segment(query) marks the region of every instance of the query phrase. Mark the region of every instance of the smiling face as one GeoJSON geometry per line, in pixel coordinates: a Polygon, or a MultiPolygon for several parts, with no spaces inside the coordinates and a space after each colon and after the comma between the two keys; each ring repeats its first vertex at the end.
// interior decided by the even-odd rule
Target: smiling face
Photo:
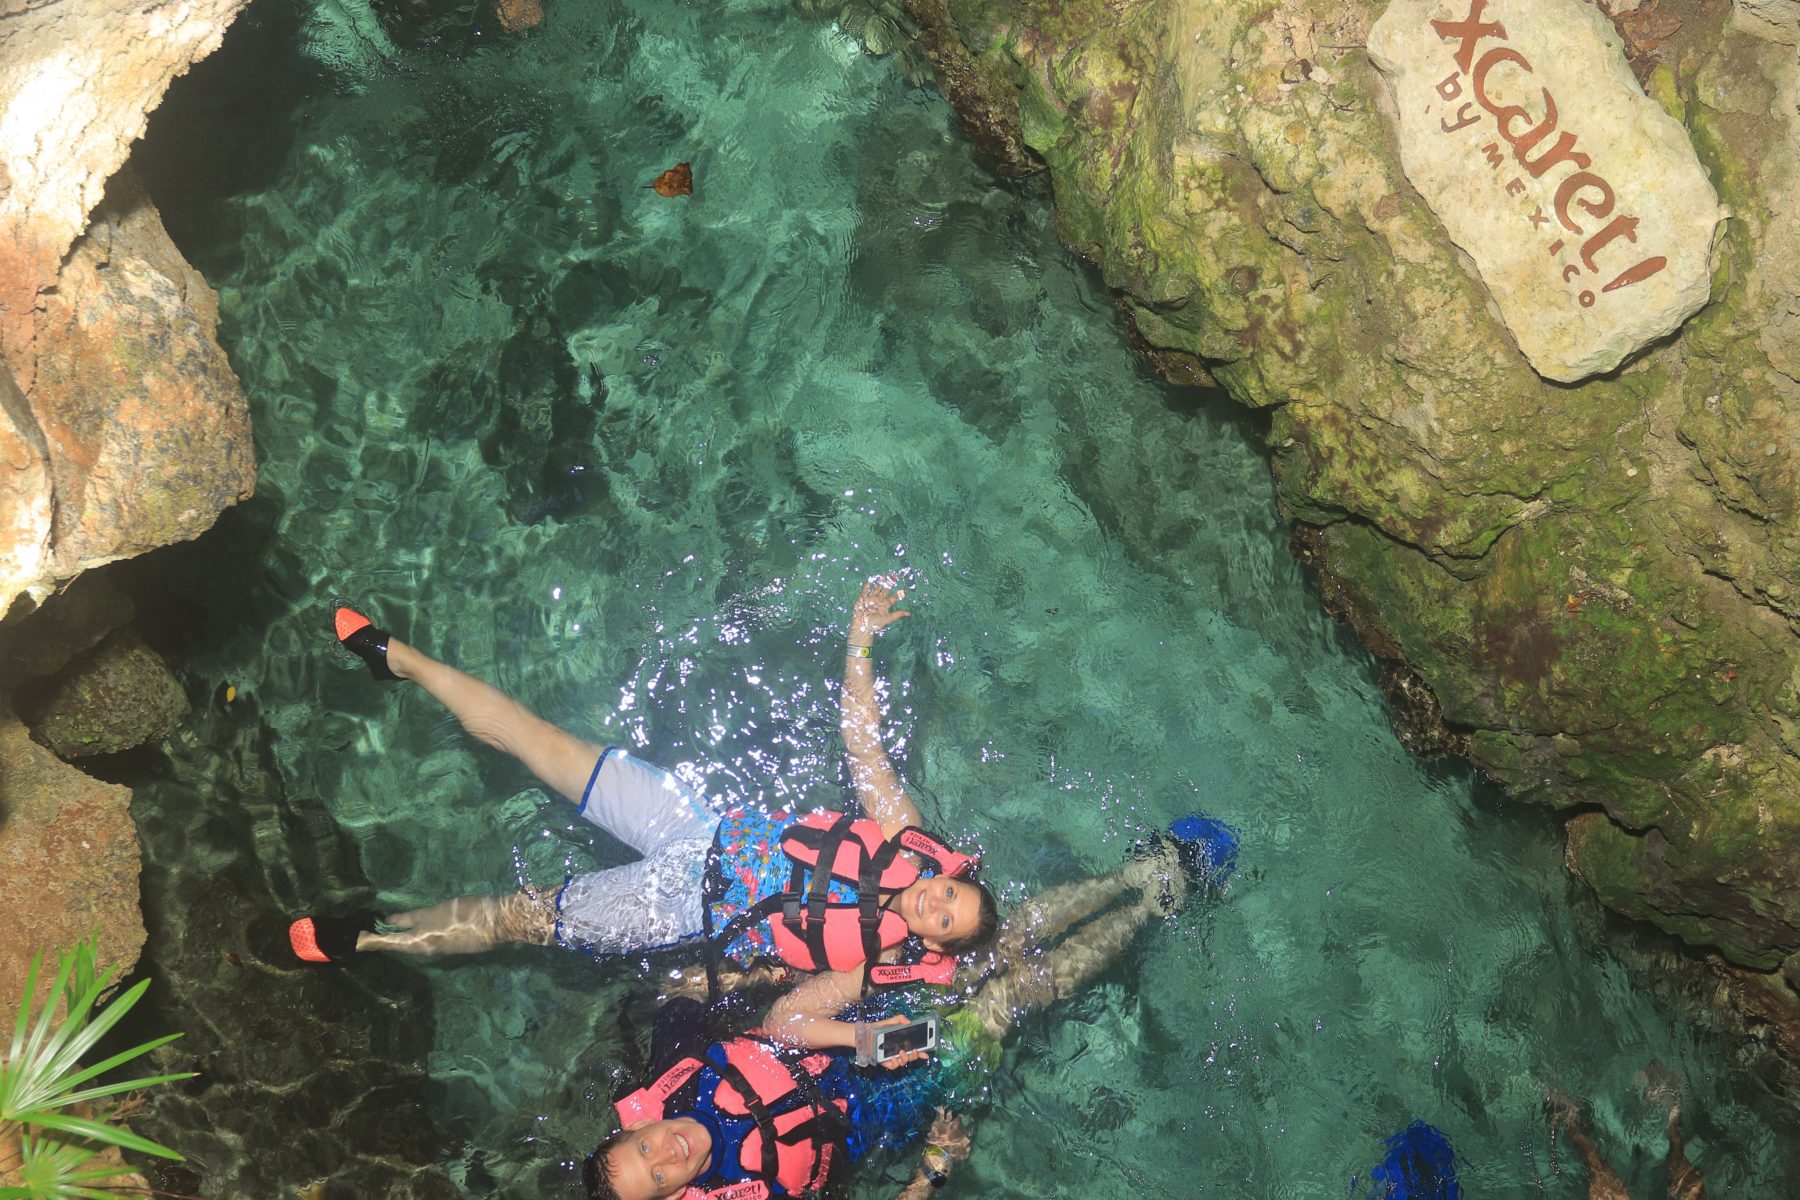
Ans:
{"type": "Polygon", "coordinates": [[[610,1180],[620,1200],[661,1200],[678,1195],[708,1168],[713,1141],[707,1128],[692,1118],[680,1117],[627,1126],[623,1138],[606,1152],[610,1180]]]}
{"type": "Polygon", "coordinates": [[[894,907],[902,915],[910,932],[919,937],[932,949],[940,949],[944,943],[968,937],[978,930],[981,919],[981,903],[978,889],[960,878],[947,876],[934,876],[919,879],[902,891],[894,907]]]}

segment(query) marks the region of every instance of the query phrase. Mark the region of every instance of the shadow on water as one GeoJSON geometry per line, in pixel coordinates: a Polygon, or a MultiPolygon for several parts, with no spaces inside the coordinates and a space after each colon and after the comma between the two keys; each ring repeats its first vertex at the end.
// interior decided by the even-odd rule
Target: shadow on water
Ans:
{"type": "MultiPolygon", "coordinates": [[[[155,982],[124,1033],[137,1040],[177,1030],[183,1037],[160,1053],[159,1069],[196,1072],[196,1078],[155,1092],[134,1128],[183,1150],[187,1164],[148,1160],[139,1164],[154,1187],[171,1193],[274,1197],[309,1179],[317,1200],[356,1200],[377,1195],[442,1200],[459,1195],[443,1166],[458,1154],[459,1138],[440,1123],[442,1084],[426,1074],[436,1020],[428,986],[419,972],[397,960],[376,957],[349,970],[302,968],[286,944],[286,922],[295,915],[367,907],[373,895],[361,862],[370,849],[357,844],[319,800],[285,788],[272,753],[277,738],[252,694],[228,698],[229,682],[188,674],[184,679],[193,713],[166,743],[83,763],[96,776],[133,788],[133,813],[143,847],[142,908],[149,937],[138,971],[155,982]]],[[[134,598],[139,630],[157,651],[175,663],[206,658],[222,630],[264,626],[291,610],[304,588],[304,567],[276,533],[285,505],[271,487],[231,510],[203,538],[117,565],[112,578],[134,598]]]]}
{"type": "Polygon", "coordinates": [[[300,49],[305,6],[290,0],[253,0],[226,31],[221,47],[172,84],[130,159],[159,208],[171,237],[202,274],[215,281],[242,267],[242,215],[219,202],[229,197],[261,191],[270,185],[289,156],[300,127],[295,117],[308,100],[329,88],[325,74],[300,49]]]}
{"type": "Polygon", "coordinates": [[[180,1031],[183,1037],[158,1054],[162,1069],[194,1071],[197,1078],[159,1090],[133,1125],[148,1136],[181,1147],[189,1163],[143,1163],[154,1187],[178,1194],[205,1194],[274,1197],[303,1179],[316,1182],[321,1200],[378,1196],[447,1197],[457,1195],[442,1167],[456,1143],[430,1113],[436,1086],[425,1074],[435,1021],[428,991],[419,973],[390,959],[358,964],[355,971],[301,968],[286,946],[285,918],[316,906],[337,912],[369,899],[357,848],[315,799],[286,793],[268,753],[272,737],[253,699],[195,695],[196,713],[160,752],[115,759],[101,770],[133,788],[133,813],[144,849],[143,912],[150,937],[139,969],[156,983],[131,1018],[133,1037],[180,1031]]]}

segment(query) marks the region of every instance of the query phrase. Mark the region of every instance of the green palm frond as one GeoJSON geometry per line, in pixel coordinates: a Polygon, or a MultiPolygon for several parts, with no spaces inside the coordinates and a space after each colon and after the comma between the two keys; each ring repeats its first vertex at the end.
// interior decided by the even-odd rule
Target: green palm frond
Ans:
{"type": "Polygon", "coordinates": [[[82,996],[91,990],[97,993],[101,986],[98,977],[96,938],[90,937],[63,954],[61,961],[68,969],[68,977],[63,993],[66,1011],[73,1011],[82,996]]]}
{"type": "Polygon", "coordinates": [[[22,1187],[0,1189],[0,1200],[34,1200],[39,1197],[51,1200],[90,1195],[93,1191],[82,1185],[118,1175],[117,1167],[94,1168],[87,1166],[98,1152],[95,1148],[76,1143],[67,1143],[26,1133],[22,1142],[22,1160],[18,1171],[22,1187]]]}
{"type": "Polygon", "coordinates": [[[33,1001],[43,956],[33,956],[5,1058],[0,1060],[0,1137],[16,1132],[19,1138],[19,1186],[0,1187],[0,1200],[68,1200],[116,1196],[117,1192],[87,1185],[117,1175],[117,1168],[88,1166],[100,1149],[110,1146],[177,1160],[179,1153],[109,1122],[104,1107],[91,1116],[65,1110],[154,1085],[192,1077],[192,1073],[161,1074],[89,1087],[82,1086],[172,1041],[174,1034],[139,1044],[86,1067],[81,1062],[139,1001],[150,984],[143,980],[94,1010],[112,982],[114,970],[98,974],[92,938],[61,955],[56,978],[44,1006],[34,1014],[33,1001]],[[55,1018],[59,998],[67,1011],[60,1021],[55,1018]]]}

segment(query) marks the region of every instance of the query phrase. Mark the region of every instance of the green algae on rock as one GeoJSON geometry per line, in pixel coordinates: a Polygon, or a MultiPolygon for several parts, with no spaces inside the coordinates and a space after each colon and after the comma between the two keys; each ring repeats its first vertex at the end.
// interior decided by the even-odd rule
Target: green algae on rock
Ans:
{"type": "MultiPolygon", "coordinates": [[[[1569,863],[1609,904],[1756,971],[1788,965],[1769,980],[1794,1013],[1800,925],[1800,324],[1789,299],[1800,292],[1800,80],[1790,23],[1701,2],[1661,4],[1655,31],[1631,25],[1622,49],[1658,107],[1677,121],[1725,210],[1705,308],[1621,367],[1571,386],[1543,379],[1521,353],[1481,275],[1405,176],[1391,100],[1364,47],[1385,4],[1164,0],[1119,4],[956,0],[927,34],[961,41],[951,100],[972,94],[1048,167],[1065,240],[1096,263],[1154,354],[1197,360],[1242,404],[1273,410],[1269,438],[1281,503],[1292,517],[1320,528],[1313,555],[1376,652],[1405,660],[1435,694],[1456,745],[1523,796],[1584,812],[1570,824],[1569,863]]],[[[1446,0],[1426,15],[1459,21],[1471,6],[1446,0]]],[[[1486,19],[1519,20],[1523,5],[1492,2],[1486,19]]]]}
{"type": "Polygon", "coordinates": [[[73,662],[51,685],[35,714],[34,729],[57,754],[66,759],[123,751],[166,735],[189,710],[185,694],[160,657],[129,627],[116,631],[92,651],[73,662]]]}

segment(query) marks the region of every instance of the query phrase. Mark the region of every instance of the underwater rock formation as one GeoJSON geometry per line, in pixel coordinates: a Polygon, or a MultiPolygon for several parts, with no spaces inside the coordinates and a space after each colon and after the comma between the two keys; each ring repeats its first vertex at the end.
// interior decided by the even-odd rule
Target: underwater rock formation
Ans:
{"type": "Polygon", "coordinates": [[[181,687],[162,660],[133,629],[126,628],[111,635],[57,679],[42,700],[34,725],[36,733],[64,760],[123,751],[168,734],[189,708],[181,687]]]}
{"type": "Polygon", "coordinates": [[[190,709],[186,696],[160,655],[146,644],[132,623],[137,608],[115,582],[117,568],[87,573],[69,585],[51,603],[0,622],[0,694],[31,729],[35,738],[65,760],[116,753],[167,735],[190,709]]]}
{"type": "Polygon", "coordinates": [[[0,615],[22,591],[36,595],[89,567],[198,534],[229,504],[249,494],[254,474],[246,404],[213,334],[217,323],[216,298],[170,243],[152,206],[132,180],[113,179],[170,81],[215,47],[245,0],[204,0],[171,8],[101,0],[54,0],[10,9],[0,20],[0,615]]]}
{"type": "Polygon", "coordinates": [[[1033,157],[1048,169],[1065,241],[1098,264],[1154,359],[1200,367],[1242,403],[1267,410],[1278,493],[1342,607],[1377,654],[1403,661],[1435,697],[1452,744],[1520,796],[1569,810],[1568,864],[1611,906],[1720,953],[1749,1009],[1800,1014],[1800,304],[1800,38],[1793,4],[1696,0],[1607,4],[1611,25],[1560,0],[1437,0],[1436,4],[1221,0],[908,0],[949,95],[1007,165],[1033,157]],[[1689,184],[1681,244],[1688,294],[1648,320],[1631,308],[1634,287],[1679,272],[1648,217],[1662,180],[1615,147],[1619,116],[1652,101],[1666,115],[1726,216],[1689,184]],[[1531,311],[1496,296],[1487,263],[1496,256],[1544,270],[1539,305],[1616,306],[1633,331],[1601,351],[1578,336],[1553,354],[1540,354],[1531,311]],[[1454,201],[1413,179],[1452,158],[1485,188],[1488,213],[1471,235],[1454,201]],[[1389,11],[1418,24],[1390,55],[1386,79],[1371,57],[1370,32],[1389,11]],[[1612,81],[1552,114],[1569,72],[1612,81]],[[1434,120],[1439,144],[1407,149],[1407,126],[1434,120]]]}
{"type": "MultiPolygon", "coordinates": [[[[73,583],[56,603],[0,624],[0,907],[8,916],[0,925],[0,996],[16,996],[31,956],[41,950],[53,971],[55,953],[98,931],[100,962],[129,971],[146,939],[138,904],[139,854],[128,789],[99,781],[64,763],[31,736],[13,714],[8,698],[43,692],[69,664],[91,654],[110,636],[136,638],[127,631],[135,610],[130,599],[110,583],[106,572],[95,572],[73,583]]],[[[185,712],[186,702],[176,687],[173,698],[185,712]]],[[[158,661],[162,683],[175,683],[158,661]]]]}

